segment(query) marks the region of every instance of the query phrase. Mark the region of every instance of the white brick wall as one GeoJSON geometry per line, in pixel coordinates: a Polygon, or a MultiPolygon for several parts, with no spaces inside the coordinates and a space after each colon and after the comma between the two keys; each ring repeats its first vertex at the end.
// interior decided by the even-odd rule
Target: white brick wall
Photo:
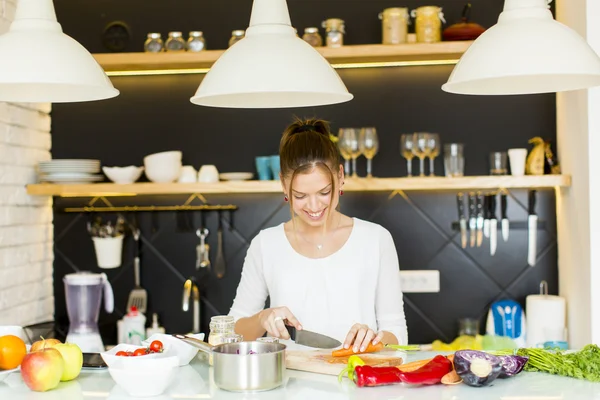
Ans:
{"type": "MultiPolygon", "coordinates": [[[[36,181],[35,167],[38,162],[51,158],[50,114],[51,104],[0,103],[0,325],[26,325],[53,319],[54,305],[52,276],[53,256],[53,233],[51,199],[46,197],[31,197],[27,195],[25,185],[36,181]]],[[[0,34],[7,31],[15,13],[17,0],[0,0],[0,34]]]]}

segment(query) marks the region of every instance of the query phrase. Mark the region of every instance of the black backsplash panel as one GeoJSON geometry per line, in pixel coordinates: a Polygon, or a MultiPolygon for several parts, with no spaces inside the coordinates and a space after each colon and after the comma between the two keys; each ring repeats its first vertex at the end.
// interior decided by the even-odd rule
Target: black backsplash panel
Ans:
{"type": "MultiPolygon", "coordinates": [[[[355,98],[350,103],[316,108],[277,110],[235,110],[204,108],[189,103],[203,75],[190,75],[111,78],[122,94],[114,99],[92,103],[54,104],[52,113],[53,158],[99,158],[104,165],[142,165],[145,154],[176,149],[184,152],[184,163],[198,168],[203,164],[216,164],[221,172],[254,171],[254,156],[276,154],[281,133],[294,116],[315,116],[329,120],[335,133],[342,126],[377,126],[382,148],[373,162],[376,177],[406,176],[406,161],[399,156],[399,134],[416,131],[439,132],[442,142],[465,142],[466,175],[485,175],[488,171],[488,153],[527,145],[527,139],[539,135],[555,140],[555,99],[553,95],[478,97],[449,95],[440,90],[451,70],[450,66],[342,70],[338,71],[355,98]]],[[[480,248],[461,250],[458,234],[450,228],[456,219],[455,192],[346,193],[342,199],[342,210],[350,215],[380,223],[393,233],[402,269],[438,269],[441,275],[441,292],[436,294],[405,294],[405,306],[411,343],[426,343],[438,338],[450,341],[456,334],[458,317],[477,317],[483,321],[491,301],[511,297],[523,303],[526,295],[537,291],[540,280],[547,279],[552,293],[558,292],[555,202],[553,190],[539,192],[537,210],[546,227],[538,232],[538,264],[533,268],[527,266],[527,230],[512,230],[508,243],[499,242],[497,254],[491,258],[487,242],[480,248]]],[[[181,224],[183,217],[200,221],[199,213],[182,216],[172,212],[138,214],[137,218],[142,230],[142,284],[149,292],[149,313],[158,312],[161,323],[170,331],[188,331],[192,325],[191,315],[181,310],[183,281],[195,275],[202,285],[202,329],[206,332],[211,315],[228,313],[238,283],[248,243],[260,229],[285,221],[290,213],[278,194],[206,195],[209,203],[239,205],[232,222],[228,213],[222,213],[227,271],[223,280],[195,269],[195,248],[199,239],[181,224]]],[[[203,29],[212,48],[224,47],[231,29],[247,26],[251,1],[191,1],[147,2],[132,0],[127,3],[106,0],[84,5],[70,0],[56,0],[57,13],[65,31],[94,52],[102,52],[101,31],[108,22],[119,19],[131,25],[136,43],[126,50],[139,51],[146,32],[203,29]]],[[[57,199],[55,218],[55,269],[56,319],[67,322],[62,277],[75,269],[97,271],[93,245],[84,228],[89,215],[61,213],[63,206],[85,204],[87,199],[57,199]]],[[[383,8],[398,5],[390,1],[293,0],[289,2],[293,22],[299,27],[314,25],[326,17],[343,17],[348,23],[347,43],[375,43],[380,41],[380,22],[375,17],[383,8]]],[[[133,283],[132,252],[133,238],[127,236],[122,268],[106,271],[115,288],[117,313],[100,316],[109,343],[117,339],[113,323],[122,316],[133,283]]],[[[508,215],[512,221],[526,221],[526,190],[511,191],[508,215]]],[[[152,197],[111,199],[116,204],[182,204],[188,196],[156,196],[152,197]]],[[[474,10],[473,18],[487,27],[496,20],[502,3],[489,1],[474,10]]],[[[217,213],[206,214],[210,245],[216,250],[217,213]]],[[[450,20],[457,18],[463,2],[439,0],[450,20]]],[[[365,159],[359,159],[359,175],[365,175],[365,159]]],[[[436,172],[443,174],[442,159],[437,157],[436,172]]],[[[425,3],[407,0],[404,4],[412,8],[425,3]]],[[[361,288],[348,288],[352,294],[361,288]]]]}

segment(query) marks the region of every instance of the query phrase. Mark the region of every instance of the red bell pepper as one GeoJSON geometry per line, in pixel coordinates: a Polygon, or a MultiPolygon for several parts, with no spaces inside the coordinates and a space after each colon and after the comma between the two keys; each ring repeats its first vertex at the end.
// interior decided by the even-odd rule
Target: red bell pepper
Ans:
{"type": "Polygon", "coordinates": [[[402,372],[396,367],[356,366],[354,370],[354,379],[357,386],[360,387],[379,386],[399,383],[420,384],[428,385],[440,383],[444,375],[445,375],[453,369],[452,362],[444,356],[438,355],[422,367],[412,372],[402,372]]]}

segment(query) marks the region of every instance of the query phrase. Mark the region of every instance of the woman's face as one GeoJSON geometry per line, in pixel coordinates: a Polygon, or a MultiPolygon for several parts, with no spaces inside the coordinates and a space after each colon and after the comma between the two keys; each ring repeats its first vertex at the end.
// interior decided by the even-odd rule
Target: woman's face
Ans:
{"type": "Polygon", "coordinates": [[[289,181],[284,182],[284,190],[292,204],[293,211],[302,221],[311,226],[317,227],[324,224],[329,214],[330,210],[335,210],[339,202],[339,191],[341,187],[340,183],[343,182],[343,171],[341,167],[338,172],[334,174],[335,190],[332,197],[332,184],[330,175],[321,168],[316,167],[308,173],[298,173],[295,177],[292,187],[291,192],[289,191],[290,185],[289,181]]]}

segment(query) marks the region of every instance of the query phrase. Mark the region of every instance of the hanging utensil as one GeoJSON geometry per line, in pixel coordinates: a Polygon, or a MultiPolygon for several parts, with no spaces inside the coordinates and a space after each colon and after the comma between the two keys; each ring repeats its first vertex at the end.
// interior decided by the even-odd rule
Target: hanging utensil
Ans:
{"type": "Polygon", "coordinates": [[[535,266],[537,253],[537,225],[538,217],[535,212],[536,200],[536,190],[530,190],[528,197],[528,254],[527,261],[530,266],[535,266]]]}
{"type": "Polygon", "coordinates": [[[504,242],[508,241],[509,233],[509,221],[507,217],[507,196],[506,192],[502,192],[501,195],[501,223],[502,237],[504,242]]]}
{"type": "Polygon", "coordinates": [[[209,249],[209,245],[205,241],[209,233],[209,230],[202,227],[196,230],[196,234],[199,238],[200,242],[196,249],[197,256],[196,269],[202,268],[206,268],[210,267],[209,249]]]}
{"type": "Polygon", "coordinates": [[[223,231],[221,217],[221,213],[219,210],[218,217],[218,221],[217,244],[217,254],[215,262],[215,267],[214,269],[216,277],[220,279],[224,276],[226,268],[225,258],[224,256],[223,231]]]}
{"type": "Polygon", "coordinates": [[[140,278],[140,261],[139,256],[140,230],[136,227],[133,231],[133,236],[135,241],[135,245],[134,270],[134,274],[135,284],[134,289],[130,292],[128,300],[127,309],[128,311],[133,305],[142,313],[146,313],[147,303],[147,291],[141,287],[140,278]]]}
{"type": "Polygon", "coordinates": [[[483,212],[484,198],[483,194],[481,192],[477,192],[476,208],[477,210],[477,247],[481,247],[483,239],[483,234],[484,216],[483,212]]]}
{"type": "Polygon", "coordinates": [[[457,200],[459,220],[461,242],[461,246],[464,250],[467,246],[467,224],[464,212],[464,207],[463,194],[462,192],[457,194],[457,200]]]}
{"type": "Polygon", "coordinates": [[[477,229],[476,220],[477,220],[476,215],[476,200],[475,193],[471,192],[469,193],[468,202],[469,224],[470,244],[470,248],[475,247],[476,241],[476,227],[477,229]]]}
{"type": "Polygon", "coordinates": [[[489,204],[490,226],[490,255],[493,256],[495,255],[497,247],[497,228],[496,207],[496,194],[491,194],[489,204]]]}

